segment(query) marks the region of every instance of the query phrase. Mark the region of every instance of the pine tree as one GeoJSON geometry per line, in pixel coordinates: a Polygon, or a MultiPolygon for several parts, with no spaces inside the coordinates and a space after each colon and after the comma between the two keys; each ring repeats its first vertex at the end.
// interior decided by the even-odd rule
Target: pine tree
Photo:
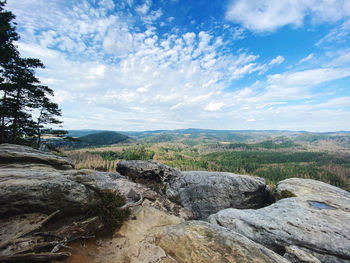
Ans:
{"type": "Polygon", "coordinates": [[[1,134],[0,139],[0,143],[6,142],[17,143],[34,143],[39,147],[41,140],[42,129],[47,125],[52,124],[59,124],[62,122],[55,118],[62,115],[57,105],[48,98],[53,96],[53,90],[41,84],[39,80],[35,75],[35,70],[39,68],[44,68],[43,64],[40,60],[32,58],[21,58],[19,53],[13,42],[19,39],[15,25],[13,21],[15,17],[12,13],[3,9],[6,2],[0,2],[0,93],[1,97],[0,106],[0,130],[1,134]],[[37,121],[32,120],[35,113],[39,114],[37,121]]]}
{"type": "Polygon", "coordinates": [[[14,87],[9,81],[9,75],[11,75],[12,67],[14,60],[19,57],[19,53],[14,44],[14,41],[18,40],[19,37],[15,30],[16,30],[15,24],[13,21],[15,17],[11,12],[4,10],[5,2],[0,2],[0,93],[2,97],[1,99],[0,112],[0,143],[7,141],[9,139],[6,135],[10,133],[7,127],[8,123],[8,118],[11,114],[11,110],[13,105],[13,101],[8,98],[8,94],[14,91],[14,87]]]}

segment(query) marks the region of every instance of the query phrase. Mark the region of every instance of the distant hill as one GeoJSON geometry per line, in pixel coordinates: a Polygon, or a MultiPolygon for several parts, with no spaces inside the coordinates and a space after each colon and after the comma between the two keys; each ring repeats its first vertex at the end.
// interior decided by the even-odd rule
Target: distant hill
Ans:
{"type": "Polygon", "coordinates": [[[127,141],[131,138],[127,136],[120,133],[115,132],[111,131],[103,131],[105,132],[100,132],[87,135],[80,137],[79,138],[80,142],[78,143],[84,146],[94,146],[109,145],[127,141]]]}
{"type": "Polygon", "coordinates": [[[67,135],[71,137],[81,137],[86,135],[93,134],[101,132],[105,132],[105,130],[99,130],[87,129],[83,129],[81,130],[68,130],[68,134],[67,135]]]}

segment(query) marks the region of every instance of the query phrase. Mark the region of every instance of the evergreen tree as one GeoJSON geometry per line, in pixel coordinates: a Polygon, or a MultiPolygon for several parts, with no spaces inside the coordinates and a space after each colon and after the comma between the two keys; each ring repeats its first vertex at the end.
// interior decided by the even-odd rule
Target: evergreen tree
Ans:
{"type": "Polygon", "coordinates": [[[62,123],[61,121],[56,118],[56,116],[61,116],[61,112],[57,104],[52,102],[46,97],[45,96],[41,102],[41,103],[39,116],[37,120],[36,127],[37,146],[39,149],[41,142],[41,137],[43,133],[47,133],[55,135],[59,137],[59,136],[63,134],[65,135],[68,132],[59,132],[48,129],[44,129],[46,124],[55,124],[57,125],[62,123]]]}
{"type": "Polygon", "coordinates": [[[13,101],[8,98],[8,94],[14,92],[14,87],[9,81],[9,75],[11,75],[12,67],[14,60],[18,58],[19,54],[14,43],[19,37],[15,30],[16,30],[15,24],[13,21],[15,17],[11,12],[4,10],[5,2],[0,1],[0,6],[0,93],[1,97],[0,114],[0,143],[4,142],[9,140],[8,136],[9,132],[8,127],[8,118],[11,114],[13,105],[13,101]]]}
{"type": "Polygon", "coordinates": [[[15,17],[12,13],[3,9],[6,2],[0,2],[0,93],[1,97],[0,106],[0,130],[1,134],[0,139],[0,143],[6,142],[17,143],[30,143],[34,142],[39,147],[41,140],[42,129],[45,125],[62,123],[55,116],[62,116],[58,106],[48,98],[53,96],[53,90],[46,86],[40,85],[40,81],[35,75],[35,69],[44,68],[43,64],[40,60],[32,58],[21,58],[19,53],[13,42],[19,39],[15,25],[13,21],[15,17]],[[36,122],[33,117],[37,112],[39,116],[36,122]]]}

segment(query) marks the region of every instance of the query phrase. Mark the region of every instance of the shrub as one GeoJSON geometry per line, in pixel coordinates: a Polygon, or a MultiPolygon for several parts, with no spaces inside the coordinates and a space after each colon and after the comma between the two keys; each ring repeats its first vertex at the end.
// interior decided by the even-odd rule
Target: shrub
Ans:
{"type": "Polygon", "coordinates": [[[119,193],[111,192],[109,191],[101,193],[101,197],[100,200],[93,209],[93,212],[98,215],[106,226],[113,229],[119,229],[122,225],[125,219],[129,216],[130,212],[128,209],[120,209],[126,203],[126,199],[119,193]]]}

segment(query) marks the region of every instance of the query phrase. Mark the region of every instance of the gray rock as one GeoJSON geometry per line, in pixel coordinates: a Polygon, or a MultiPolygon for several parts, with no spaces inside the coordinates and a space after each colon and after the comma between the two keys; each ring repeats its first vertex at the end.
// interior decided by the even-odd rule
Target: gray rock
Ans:
{"type": "Polygon", "coordinates": [[[289,246],[284,249],[286,249],[286,253],[284,254],[284,258],[285,258],[292,263],[321,263],[321,261],[304,250],[301,249],[296,246],[289,246]]]}
{"type": "Polygon", "coordinates": [[[0,165],[12,163],[33,163],[48,164],[58,169],[69,169],[74,168],[73,161],[68,158],[59,156],[46,152],[39,151],[34,149],[30,147],[20,145],[10,144],[0,144],[0,165]]]}
{"type": "Polygon", "coordinates": [[[282,199],[267,207],[255,210],[251,210],[225,209],[209,217],[209,221],[236,231],[255,241],[264,245],[281,254],[285,253],[286,247],[294,245],[311,254],[323,262],[350,262],[350,193],[336,187],[318,181],[307,179],[291,178],[278,183],[277,192],[287,191],[296,197],[282,199]]]}
{"type": "Polygon", "coordinates": [[[177,169],[167,166],[157,161],[151,160],[147,161],[135,160],[123,160],[118,163],[116,170],[122,175],[130,177],[133,181],[144,184],[159,192],[164,193],[166,190],[170,182],[176,180],[176,178],[181,177],[181,172],[177,169]]]}
{"type": "Polygon", "coordinates": [[[119,187],[119,191],[122,195],[126,197],[128,203],[133,203],[140,199],[141,194],[144,199],[142,206],[145,207],[151,207],[164,212],[168,214],[176,216],[186,220],[196,219],[195,215],[190,211],[177,204],[172,202],[167,198],[165,196],[158,193],[152,190],[146,186],[142,184],[135,183],[125,178],[120,178],[115,181],[119,187]]]}
{"type": "Polygon", "coordinates": [[[57,210],[61,210],[61,214],[78,214],[87,211],[89,207],[99,200],[98,191],[108,188],[112,189],[118,186],[114,182],[107,177],[101,182],[102,176],[96,179],[91,180],[91,174],[87,172],[72,170],[59,170],[47,165],[36,164],[32,165],[28,164],[23,164],[22,166],[18,165],[10,165],[0,168],[0,216],[31,212],[50,213],[57,210]],[[110,187],[105,187],[108,183],[110,187]],[[105,181],[109,179],[109,183],[105,181]]]}
{"type": "Polygon", "coordinates": [[[205,219],[211,214],[215,213],[223,209],[231,207],[240,208],[259,208],[271,202],[270,192],[262,178],[244,175],[240,175],[229,173],[196,171],[183,172],[152,160],[146,161],[131,160],[133,161],[122,161],[118,163],[117,170],[120,174],[130,177],[135,181],[146,185],[156,191],[165,195],[174,202],[179,203],[185,208],[191,211],[200,219],[205,219]]]}
{"type": "Polygon", "coordinates": [[[24,213],[31,213],[35,212],[50,213],[57,210],[61,210],[61,214],[78,214],[86,211],[100,199],[99,195],[103,190],[116,191],[119,185],[111,178],[111,174],[89,170],[83,170],[67,169],[73,167],[71,160],[45,152],[38,151],[28,147],[18,145],[2,144],[0,150],[1,163],[0,168],[0,217],[24,213]]]}
{"type": "Polygon", "coordinates": [[[201,221],[188,221],[175,225],[166,226],[156,230],[155,235],[156,244],[160,247],[177,262],[198,263],[196,262],[235,263],[245,262],[266,263],[288,263],[287,260],[270,250],[233,231],[201,221]]]}
{"type": "Polygon", "coordinates": [[[243,209],[246,208],[260,208],[270,202],[270,192],[265,183],[264,179],[251,176],[220,172],[190,171],[188,172],[183,172],[182,177],[178,177],[177,180],[171,181],[167,191],[167,196],[176,196],[180,199],[182,206],[190,210],[200,219],[205,219],[210,215],[215,213],[223,209],[231,207],[243,209]]]}

